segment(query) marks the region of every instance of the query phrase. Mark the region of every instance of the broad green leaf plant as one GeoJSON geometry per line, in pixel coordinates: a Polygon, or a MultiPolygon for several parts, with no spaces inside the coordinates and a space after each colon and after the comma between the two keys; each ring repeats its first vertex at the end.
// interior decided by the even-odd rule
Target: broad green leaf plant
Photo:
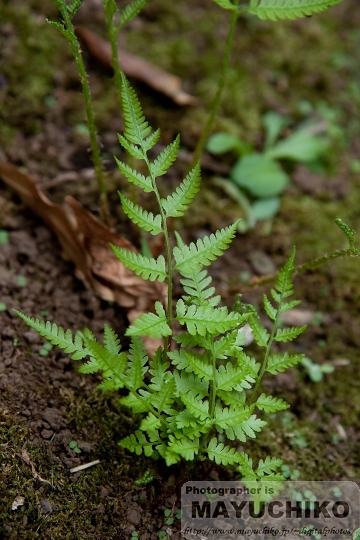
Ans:
{"type": "Polygon", "coordinates": [[[155,197],[158,207],[158,214],[146,211],[120,193],[121,202],[125,213],[135,224],[154,235],[164,234],[167,255],[151,258],[112,245],[115,255],[137,275],[150,280],[166,281],[168,286],[167,306],[156,301],[154,312],[142,314],[125,333],[132,338],[129,353],[122,350],[119,338],[111,328],[105,326],[103,344],[98,341],[89,329],[74,334],[52,323],[32,318],[18,312],[21,318],[47,340],[72,355],[73,360],[88,359],[80,368],[81,373],[102,372],[101,389],[127,393],[119,401],[141,417],[138,429],[119,442],[122,447],[138,455],[163,458],[169,466],[182,460],[209,459],[219,464],[236,466],[245,479],[282,478],[277,471],[282,461],[270,456],[254,467],[251,457],[236,449],[235,441],[245,442],[256,437],[265,425],[264,414],[288,409],[288,404],[282,399],[258,392],[264,374],[282,372],[300,362],[303,355],[273,352],[273,342],[289,342],[302,333],[305,327],[284,329],[279,327],[281,314],[300,303],[292,299],[295,249],[279,273],[270,298],[264,294],[263,303],[272,329],[266,329],[253,306],[242,303],[239,296],[233,310],[221,306],[206,268],[229,247],[238,226],[238,222],[187,245],[177,232],[175,246],[169,234],[168,223],[170,218],[183,216],[199,190],[200,168],[197,163],[172,194],[162,198],[156,180],[165,174],[177,157],[180,142],[178,137],[151,162],[148,154],[160,137],[159,130],[153,131],[146,120],[137,96],[122,72],[122,102],[125,125],[124,135],[119,135],[119,142],[128,153],[145,164],[148,174],[141,174],[123,162],[116,160],[120,170],[130,183],[155,197]],[[247,322],[250,326],[256,342],[263,351],[263,358],[261,362],[247,355],[242,348],[244,341],[243,327],[247,322]],[[144,336],[163,339],[163,344],[150,358],[142,340],[144,336]],[[184,293],[173,307],[173,276],[179,274],[184,293]]]}

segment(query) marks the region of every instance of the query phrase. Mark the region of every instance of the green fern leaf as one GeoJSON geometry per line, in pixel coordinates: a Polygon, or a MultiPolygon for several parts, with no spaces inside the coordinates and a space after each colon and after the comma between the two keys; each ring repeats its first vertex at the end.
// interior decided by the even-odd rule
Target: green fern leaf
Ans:
{"type": "Polygon", "coordinates": [[[275,288],[280,294],[282,299],[292,295],[294,291],[293,290],[292,275],[294,271],[294,266],[295,254],[296,252],[294,247],[290,256],[283,267],[281,269],[278,275],[276,284],[275,288]]]}
{"type": "Polygon", "coordinates": [[[146,4],[148,0],[134,0],[124,7],[124,9],[120,13],[120,23],[117,28],[117,31],[121,29],[132,20],[139,14],[146,4]]]}
{"type": "Polygon", "coordinates": [[[205,379],[201,380],[192,373],[187,373],[183,371],[177,371],[177,369],[174,373],[174,377],[176,388],[176,395],[180,396],[181,393],[186,394],[192,396],[197,396],[201,399],[208,395],[208,391],[209,385],[208,380],[205,379]]]}
{"type": "Polygon", "coordinates": [[[260,432],[262,428],[266,425],[266,422],[256,417],[256,415],[252,415],[248,419],[244,421],[239,425],[230,426],[226,431],[227,436],[231,439],[232,432],[236,438],[242,442],[246,442],[246,438],[256,438],[256,432],[260,432]]]}
{"type": "Polygon", "coordinates": [[[89,353],[92,358],[88,364],[85,364],[79,368],[80,372],[86,372],[95,366],[94,362],[98,363],[98,369],[102,370],[102,376],[106,379],[111,379],[115,388],[122,388],[124,385],[124,372],[127,365],[127,356],[125,352],[119,354],[110,352],[102,345],[90,336],[83,333],[82,335],[83,341],[89,353]]]}
{"type": "Polygon", "coordinates": [[[257,16],[261,19],[268,19],[274,21],[278,19],[294,19],[309,16],[315,13],[320,12],[340,2],[342,0],[251,0],[248,11],[252,14],[257,16]]]}
{"type": "Polygon", "coordinates": [[[216,437],[213,437],[209,443],[206,450],[209,458],[219,464],[226,465],[224,466],[240,463],[242,458],[240,453],[235,450],[235,448],[231,448],[223,443],[217,441],[216,437]]]}
{"type": "Polygon", "coordinates": [[[212,345],[212,349],[216,358],[219,359],[225,359],[230,356],[234,355],[236,349],[239,349],[243,343],[243,338],[241,330],[235,330],[226,334],[228,335],[223,336],[216,341],[213,341],[212,345]]]}
{"type": "MultiPolygon", "coordinates": [[[[155,394],[149,395],[148,399],[152,406],[157,409],[160,413],[164,412],[171,415],[171,406],[174,401],[175,381],[173,375],[169,373],[167,378],[165,380],[163,387],[155,394]]],[[[143,394],[143,391],[139,392],[143,394]]]]}
{"type": "Polygon", "coordinates": [[[142,431],[150,432],[154,432],[154,430],[160,429],[161,425],[160,419],[156,417],[153,413],[150,412],[142,421],[139,428],[142,431]]]}
{"type": "Polygon", "coordinates": [[[202,422],[209,418],[209,401],[203,401],[198,397],[186,394],[180,394],[180,397],[186,407],[187,410],[197,418],[199,418],[202,422]]]}
{"type": "Polygon", "coordinates": [[[282,460],[278,458],[267,456],[264,460],[260,459],[259,462],[258,468],[256,469],[256,473],[258,477],[263,477],[264,475],[268,475],[272,474],[282,466],[283,460],[282,460]]]}
{"type": "Polygon", "coordinates": [[[148,336],[154,338],[160,338],[171,335],[171,330],[167,322],[166,314],[161,303],[157,301],[155,304],[155,310],[157,314],[151,313],[144,313],[138,318],[134,320],[134,324],[127,329],[125,335],[128,336],[141,336],[139,335],[148,336]]]}
{"type": "Polygon", "coordinates": [[[133,413],[139,413],[148,412],[149,409],[147,407],[143,400],[138,399],[134,394],[131,393],[126,396],[121,398],[120,398],[119,402],[123,405],[132,409],[133,413]]]}
{"type": "Polygon", "coordinates": [[[185,279],[180,280],[185,292],[191,296],[184,296],[183,298],[186,303],[193,303],[199,305],[216,307],[220,303],[221,299],[220,295],[214,296],[215,288],[213,287],[205,288],[210,284],[212,280],[211,276],[208,276],[207,269],[190,275],[185,279]]]}
{"type": "Polygon", "coordinates": [[[249,324],[251,328],[254,338],[256,342],[259,346],[266,347],[270,337],[269,333],[267,331],[262,325],[257,315],[251,315],[249,318],[249,324]]]}
{"type": "Polygon", "coordinates": [[[226,404],[224,405],[235,407],[243,406],[245,403],[246,399],[246,395],[245,391],[239,391],[235,390],[229,391],[218,390],[217,392],[217,396],[226,404]]]}
{"type": "Polygon", "coordinates": [[[131,342],[128,356],[129,364],[128,368],[126,372],[126,381],[128,386],[134,390],[136,390],[143,385],[144,374],[148,371],[146,365],[148,361],[148,357],[145,350],[143,342],[139,337],[133,335],[131,342]]]}
{"type": "Polygon", "coordinates": [[[216,3],[221,7],[224,9],[230,10],[235,11],[233,10],[239,9],[229,0],[212,0],[216,3]]]}
{"type": "Polygon", "coordinates": [[[274,335],[274,340],[278,342],[285,342],[294,340],[297,337],[302,333],[303,333],[306,328],[306,324],[305,326],[299,327],[293,327],[282,329],[278,329],[275,336],[274,335]]]}
{"type": "Polygon", "coordinates": [[[146,138],[144,141],[143,146],[144,150],[147,151],[153,148],[158,141],[160,137],[161,133],[160,129],[158,129],[148,136],[146,138]]]}
{"type": "Polygon", "coordinates": [[[198,163],[190,172],[172,195],[170,195],[165,199],[161,199],[161,204],[165,212],[167,217],[179,217],[183,216],[188,207],[193,200],[200,188],[200,164],[198,163]]]}
{"type": "Polygon", "coordinates": [[[122,135],[118,134],[118,138],[119,142],[124,149],[133,157],[138,160],[142,160],[146,159],[146,150],[140,148],[134,144],[128,142],[126,138],[122,135]]]}
{"type": "Polygon", "coordinates": [[[225,366],[221,364],[217,370],[216,380],[218,389],[225,391],[230,391],[234,389],[240,390],[240,388],[250,388],[255,381],[254,374],[250,366],[245,364],[239,365],[234,366],[230,361],[225,366]]]}
{"type": "Polygon", "coordinates": [[[295,354],[291,355],[286,352],[285,354],[276,354],[272,355],[268,358],[268,362],[266,370],[267,371],[275,376],[278,372],[283,372],[299,363],[304,356],[304,354],[295,354]]]}
{"type": "Polygon", "coordinates": [[[142,110],[141,105],[133,88],[132,88],[123,72],[121,72],[122,86],[122,104],[124,116],[125,126],[124,134],[126,138],[131,144],[137,145],[143,150],[143,157],[145,157],[146,153],[144,146],[144,142],[146,138],[151,132],[151,128],[145,118],[142,110]]]}
{"type": "Polygon", "coordinates": [[[150,361],[150,367],[149,372],[151,375],[151,382],[149,385],[150,389],[156,392],[161,391],[165,383],[165,379],[170,363],[168,362],[163,362],[163,356],[161,347],[159,347],[153,357],[150,361]]]}
{"type": "Polygon", "coordinates": [[[157,214],[156,216],[151,212],[144,210],[138,205],[132,202],[131,200],[124,196],[119,192],[122,207],[126,215],[130,218],[133,223],[137,224],[140,228],[149,232],[153,235],[159,234],[163,232],[161,215],[157,214]]]}
{"type": "Polygon", "coordinates": [[[118,336],[109,326],[105,324],[104,327],[104,345],[106,349],[109,353],[113,355],[117,355],[120,352],[121,348],[120,340],[119,340],[118,336]]]}
{"type": "Polygon", "coordinates": [[[288,409],[290,405],[280,398],[276,398],[271,396],[267,396],[266,394],[262,393],[258,398],[255,404],[260,410],[264,410],[266,413],[270,413],[288,409]]]}
{"type": "Polygon", "coordinates": [[[70,33],[65,27],[62,23],[57,22],[47,19],[46,18],[46,22],[57,29],[59,31],[65,36],[65,38],[69,40],[71,35],[70,33]]]}
{"type": "Polygon", "coordinates": [[[271,320],[275,321],[277,313],[277,311],[272,305],[265,293],[263,296],[263,302],[264,308],[268,316],[271,320]]]}
{"type": "Polygon", "coordinates": [[[38,332],[41,336],[45,338],[54,345],[56,345],[67,353],[72,354],[71,358],[74,360],[79,360],[91,355],[88,349],[84,347],[80,332],[76,332],[74,339],[70,330],[63,331],[64,329],[49,321],[44,321],[27,316],[14,309],[13,311],[29,326],[38,332]]]}
{"type": "Polygon", "coordinates": [[[70,18],[73,18],[80,7],[84,0],[73,0],[70,4],[66,5],[67,10],[70,16],[70,18]]]}
{"type": "Polygon", "coordinates": [[[194,441],[189,438],[183,438],[179,440],[174,437],[170,435],[169,440],[169,444],[168,449],[172,452],[178,454],[186,460],[190,461],[194,460],[195,455],[197,455],[199,451],[199,439],[195,437],[194,441]]]}
{"type": "Polygon", "coordinates": [[[177,315],[176,319],[181,325],[186,325],[188,332],[192,335],[198,334],[203,337],[207,333],[217,335],[236,328],[242,322],[242,317],[236,313],[232,312],[229,313],[226,307],[216,308],[209,306],[198,306],[194,305],[186,306],[183,300],[179,299],[176,306],[177,315]]]}
{"type": "MultiPolygon", "coordinates": [[[[216,417],[214,422],[216,426],[226,430],[230,427],[236,426],[245,423],[251,417],[252,407],[242,407],[240,404],[236,407],[223,408],[216,404],[215,413],[216,417]]],[[[235,437],[229,437],[233,440],[235,437]]]]}
{"type": "Polygon", "coordinates": [[[164,257],[161,255],[156,259],[144,256],[138,253],[135,253],[127,249],[110,244],[111,248],[116,256],[122,263],[136,274],[146,280],[154,281],[156,280],[163,282],[167,277],[167,275],[164,257]]]}
{"type": "Polygon", "coordinates": [[[290,310],[302,303],[301,302],[300,300],[292,300],[294,301],[286,302],[282,302],[280,308],[280,312],[282,313],[290,310]]]}
{"type": "Polygon", "coordinates": [[[178,270],[184,277],[188,277],[191,273],[199,272],[203,266],[207,266],[218,257],[222,255],[224,251],[228,248],[231,241],[234,237],[238,226],[239,220],[238,221],[226,228],[220,230],[203,239],[198,239],[196,243],[192,243],[188,246],[180,248],[176,246],[173,248],[173,252],[176,262],[174,269],[178,270]]]}
{"type": "Polygon", "coordinates": [[[178,154],[180,143],[180,136],[178,135],[174,141],[168,145],[150,165],[150,170],[153,176],[158,177],[166,174],[168,170],[173,163],[176,159],[178,154]]]}
{"type": "Polygon", "coordinates": [[[128,436],[121,440],[118,444],[122,447],[130,451],[140,455],[144,452],[145,456],[149,457],[154,453],[153,447],[156,442],[149,442],[145,436],[140,430],[136,430],[135,433],[128,436]]]}
{"type": "Polygon", "coordinates": [[[146,177],[132,168],[128,165],[122,162],[115,157],[114,157],[119,169],[128,181],[141,188],[144,192],[148,193],[154,191],[151,180],[149,176],[146,177]]]}

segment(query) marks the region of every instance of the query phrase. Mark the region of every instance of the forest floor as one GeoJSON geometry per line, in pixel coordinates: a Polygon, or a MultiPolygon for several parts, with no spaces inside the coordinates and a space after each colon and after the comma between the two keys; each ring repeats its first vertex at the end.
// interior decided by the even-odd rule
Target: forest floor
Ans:
{"type": "MultiPolygon", "coordinates": [[[[204,463],[190,474],[184,465],[165,468],[162,462],[132,455],[118,446],[118,441],[133,430],[138,421],[119,405],[117,396],[97,390],[98,377],[80,375],[74,362],[56,348],[46,350],[43,339],[25,326],[12,309],[76,330],[88,327],[99,337],[106,323],[122,337],[128,324],[125,309],[99,299],[75,277],[73,264],[63,260],[55,235],[0,179],[0,539],[36,538],[70,540],[129,539],[135,531],[141,540],[156,540],[161,529],[179,540],[180,521],[165,525],[164,509],[176,511],[180,508],[179,490],[184,480],[233,479],[233,471],[204,463]],[[70,468],[99,459],[100,464],[79,473],[70,473],[70,468]],[[149,470],[155,479],[146,486],[133,484],[149,470]],[[23,505],[11,510],[16,497],[24,497],[23,505]],[[69,441],[77,441],[79,454],[69,447],[69,441]],[[27,454],[33,466],[23,461],[27,454]]],[[[294,126],[313,114],[326,122],[332,147],[318,171],[309,171],[303,164],[290,167],[292,183],[283,196],[279,214],[235,239],[228,252],[211,267],[214,283],[228,305],[235,301],[235,291],[243,292],[243,301],[260,306],[263,289],[247,290],[250,278],[273,273],[282,266],[295,243],[298,264],[346,246],[346,239],[333,222],[339,216],[360,233],[360,29],[360,8],[356,0],[347,0],[327,12],[300,21],[271,23],[248,18],[240,20],[224,98],[214,131],[228,130],[260,149],[263,141],[262,115],[269,110],[291,117],[294,126]]],[[[334,371],[315,384],[303,366],[264,380],[263,386],[292,405],[288,412],[271,416],[260,437],[245,447],[255,460],[276,454],[302,479],[360,481],[360,311],[359,260],[335,260],[295,279],[296,297],[303,301],[298,316],[308,318],[308,328],[292,347],[318,364],[332,364],[334,371]]],[[[95,214],[99,213],[96,186],[89,156],[83,105],[75,66],[62,36],[44,20],[57,17],[56,7],[49,1],[14,1],[0,4],[0,157],[32,176],[52,201],[61,202],[69,193],[95,214]]],[[[174,2],[151,0],[139,18],[123,31],[119,40],[124,48],[181,77],[186,91],[200,99],[198,106],[182,108],[142,85],[134,83],[149,122],[162,130],[161,144],[167,144],[180,132],[185,159],[172,168],[162,187],[169,192],[186,173],[186,156],[190,156],[205,122],[214,92],[230,15],[208,0],[174,2]]],[[[109,180],[111,209],[117,221],[117,232],[138,242],[121,212],[116,189],[128,190],[115,167],[112,155],[121,156],[116,133],[123,131],[111,75],[84,50],[109,180]]],[[[173,224],[187,240],[195,240],[242,216],[242,209],[213,183],[214,171],[230,166],[233,155],[221,160],[206,156],[201,190],[189,214],[173,224]]],[[[77,22],[105,36],[105,26],[97,0],[85,0],[77,22]]]]}

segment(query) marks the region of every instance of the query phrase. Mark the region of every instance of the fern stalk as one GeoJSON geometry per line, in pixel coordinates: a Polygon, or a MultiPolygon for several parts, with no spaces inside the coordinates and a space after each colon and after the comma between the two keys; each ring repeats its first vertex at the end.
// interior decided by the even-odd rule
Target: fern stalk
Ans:
{"type": "MultiPolygon", "coordinates": [[[[225,52],[222,63],[216,94],[212,103],[208,119],[194,152],[190,168],[194,167],[199,160],[204,149],[212,129],[215,117],[218,111],[222,95],[225,85],[227,72],[229,67],[232,49],[234,40],[236,25],[238,18],[241,13],[240,9],[232,10],[230,25],[226,41],[225,52]]],[[[241,0],[235,0],[234,5],[238,6],[240,1],[241,0]]]]}
{"type": "MultiPolygon", "coordinates": [[[[68,7],[64,0],[54,0],[60,11],[63,18],[64,26],[48,21],[60,30],[70,43],[78,71],[83,93],[89,133],[91,150],[96,176],[99,191],[100,201],[100,209],[102,218],[105,223],[109,225],[109,212],[106,185],[104,179],[98,135],[94,115],[89,82],[81,52],[81,48],[74,29],[68,7]]],[[[81,3],[74,0],[73,4],[79,7],[81,3]]],[[[75,9],[72,15],[76,13],[75,9]]]]}

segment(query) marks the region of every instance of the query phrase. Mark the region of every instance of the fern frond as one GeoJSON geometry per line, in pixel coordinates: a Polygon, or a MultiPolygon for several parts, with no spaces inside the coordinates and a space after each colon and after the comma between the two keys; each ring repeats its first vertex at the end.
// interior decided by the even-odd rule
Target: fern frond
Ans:
{"type": "Polygon", "coordinates": [[[153,447],[156,442],[149,442],[142,431],[136,429],[135,433],[128,436],[121,440],[118,444],[122,447],[130,451],[140,455],[144,452],[145,456],[149,457],[154,453],[153,447]]]}
{"type": "Polygon", "coordinates": [[[278,342],[285,342],[294,340],[297,337],[302,333],[303,333],[306,328],[306,324],[305,326],[299,327],[293,327],[282,329],[278,329],[275,336],[274,335],[274,340],[278,342]]]}
{"type": "Polygon", "coordinates": [[[197,418],[199,418],[202,422],[209,418],[209,401],[203,401],[199,397],[187,394],[182,394],[181,392],[180,397],[186,407],[187,410],[197,418]]]}
{"type": "Polygon", "coordinates": [[[148,0],[134,0],[127,5],[126,5],[120,13],[120,23],[117,28],[117,31],[121,29],[139,14],[146,4],[148,0]]]}
{"type": "Polygon", "coordinates": [[[66,5],[66,8],[69,14],[71,19],[73,18],[80,7],[84,0],[73,0],[71,3],[66,5]]]}
{"type": "Polygon", "coordinates": [[[161,133],[160,129],[158,129],[154,131],[154,132],[147,136],[145,140],[144,139],[143,147],[145,151],[147,151],[153,148],[160,138],[161,133]]]}
{"type": "Polygon", "coordinates": [[[178,270],[184,277],[188,277],[191,273],[199,272],[203,266],[207,266],[218,257],[221,256],[228,247],[235,235],[238,226],[239,220],[232,225],[218,231],[216,233],[202,239],[198,239],[196,243],[192,243],[188,246],[184,246],[180,248],[176,246],[173,248],[173,252],[176,262],[174,269],[178,270]]]}
{"type": "MultiPolygon", "coordinates": [[[[156,393],[152,394],[149,398],[151,405],[161,413],[171,414],[171,406],[174,401],[175,382],[173,374],[169,373],[167,378],[165,380],[163,387],[156,393]]],[[[143,394],[143,391],[139,392],[143,394]]]]}
{"type": "Polygon", "coordinates": [[[74,338],[71,331],[68,328],[65,332],[63,328],[49,321],[44,321],[25,315],[19,311],[14,309],[13,311],[29,326],[38,332],[41,336],[45,338],[54,345],[56,345],[67,353],[73,355],[70,357],[74,360],[79,360],[91,355],[88,349],[83,344],[83,340],[80,332],[76,332],[74,338]]]}
{"type": "Polygon", "coordinates": [[[109,326],[105,324],[104,327],[104,345],[107,351],[111,354],[115,355],[119,353],[121,349],[121,345],[120,340],[117,334],[109,326]]]}
{"type": "Polygon", "coordinates": [[[102,370],[102,377],[109,380],[112,387],[118,389],[124,387],[124,372],[127,365],[127,356],[125,352],[118,354],[113,354],[106,349],[105,347],[95,340],[95,341],[90,337],[82,334],[83,341],[87,348],[92,359],[79,368],[79,372],[89,372],[89,369],[94,369],[96,361],[98,369],[102,370]]]}
{"type": "Polygon", "coordinates": [[[230,361],[225,366],[221,364],[217,370],[216,380],[218,389],[225,391],[230,391],[234,389],[246,388],[250,388],[253,383],[255,382],[255,378],[250,365],[233,365],[230,361]]]}
{"type": "Polygon", "coordinates": [[[264,459],[266,460],[261,459],[259,460],[259,464],[256,470],[256,472],[257,476],[262,477],[265,475],[269,475],[272,474],[278,470],[281,466],[283,462],[284,461],[278,458],[268,456],[264,459]]]}
{"type": "Polygon", "coordinates": [[[145,118],[142,109],[141,105],[133,88],[132,88],[123,72],[121,72],[122,88],[122,103],[125,127],[124,134],[127,140],[131,143],[139,146],[145,154],[144,141],[151,131],[151,128],[145,118]]]}
{"type": "Polygon", "coordinates": [[[156,259],[144,256],[138,253],[135,253],[127,249],[110,244],[111,248],[115,255],[122,263],[136,274],[146,280],[154,281],[156,280],[163,282],[167,277],[165,262],[165,258],[161,255],[156,259]]]}
{"type": "Polygon", "coordinates": [[[245,404],[246,398],[246,394],[244,391],[240,391],[236,390],[228,391],[218,390],[217,395],[227,406],[238,407],[245,404]]]}
{"type": "Polygon", "coordinates": [[[293,290],[292,275],[294,271],[294,266],[295,254],[296,252],[294,247],[290,256],[284,265],[281,269],[278,275],[275,287],[276,290],[280,293],[281,299],[285,298],[292,295],[294,291],[293,290]]]}
{"type": "Polygon", "coordinates": [[[215,288],[213,287],[205,288],[210,284],[212,280],[211,276],[208,275],[207,270],[202,270],[204,271],[194,273],[186,278],[180,280],[185,292],[191,296],[183,296],[184,301],[188,303],[194,303],[198,305],[216,307],[221,300],[220,295],[214,296],[215,288]]]}
{"type": "Polygon", "coordinates": [[[192,373],[187,373],[183,371],[174,370],[174,377],[176,388],[176,394],[178,397],[181,393],[193,396],[197,396],[201,399],[208,395],[209,383],[205,378],[201,380],[192,373]]]}
{"type": "Polygon", "coordinates": [[[251,315],[249,318],[249,324],[256,342],[259,346],[266,347],[267,344],[270,338],[270,335],[261,323],[258,316],[256,315],[251,315]]]}
{"type": "Polygon", "coordinates": [[[126,197],[119,192],[122,207],[126,215],[130,218],[132,222],[139,226],[140,228],[149,232],[153,235],[159,234],[163,232],[161,215],[157,214],[156,216],[151,212],[146,211],[126,197]]]}
{"type": "Polygon", "coordinates": [[[234,439],[236,438],[242,442],[246,442],[246,438],[256,438],[256,433],[261,431],[261,430],[266,424],[266,422],[256,417],[256,415],[252,415],[248,419],[244,421],[239,425],[229,426],[226,431],[227,437],[234,439]]]}
{"type": "Polygon", "coordinates": [[[198,354],[181,349],[180,351],[169,352],[168,355],[174,365],[176,365],[179,370],[185,370],[187,373],[192,372],[196,374],[200,379],[204,379],[208,381],[213,379],[213,373],[212,366],[208,363],[198,354]]]}
{"type": "Polygon", "coordinates": [[[131,408],[133,413],[139,413],[148,412],[149,409],[147,407],[145,402],[144,404],[144,400],[141,400],[134,395],[133,393],[129,393],[128,395],[123,397],[119,400],[120,404],[130,408],[130,410],[131,408]]]}
{"type": "Polygon", "coordinates": [[[194,459],[195,455],[199,453],[199,439],[195,437],[194,441],[189,438],[183,438],[179,440],[170,435],[169,440],[169,444],[168,449],[174,453],[178,454],[186,460],[190,461],[194,459]]]}
{"type": "Polygon", "coordinates": [[[141,188],[145,193],[153,192],[154,190],[151,182],[151,178],[148,176],[146,177],[132,168],[128,165],[124,163],[119,160],[114,156],[116,162],[120,171],[125,177],[129,182],[141,188]]]}
{"type": "Polygon", "coordinates": [[[288,409],[291,406],[287,402],[280,398],[276,398],[272,396],[267,396],[266,394],[262,393],[258,398],[255,404],[260,410],[264,410],[266,413],[270,413],[288,409]]]}
{"type": "Polygon", "coordinates": [[[134,324],[127,329],[125,333],[126,336],[141,336],[139,335],[148,336],[154,338],[160,338],[171,335],[171,330],[167,322],[166,314],[161,303],[157,301],[155,304],[155,310],[157,314],[151,313],[144,313],[138,318],[134,320],[134,324]]]}
{"type": "Polygon", "coordinates": [[[148,432],[149,433],[153,432],[161,427],[161,423],[160,419],[155,416],[151,411],[142,421],[140,425],[139,430],[148,432]]]}
{"type": "Polygon", "coordinates": [[[299,363],[304,356],[304,354],[288,354],[287,352],[284,354],[276,354],[269,356],[266,371],[274,375],[275,375],[279,372],[283,372],[299,363]]]}
{"type": "Polygon", "coordinates": [[[143,342],[139,337],[133,335],[131,342],[128,356],[129,364],[125,374],[126,378],[127,385],[135,391],[143,385],[143,381],[144,375],[147,371],[146,365],[148,361],[148,356],[147,356],[143,342]]]}
{"type": "Polygon", "coordinates": [[[232,465],[236,463],[241,463],[241,454],[234,449],[222,443],[217,441],[216,437],[213,437],[209,443],[206,450],[209,458],[214,461],[218,464],[226,465],[232,465]]]}
{"type": "Polygon", "coordinates": [[[282,313],[288,311],[301,304],[301,301],[299,300],[295,300],[287,302],[282,302],[280,308],[280,313],[282,313]]]}
{"type": "Polygon", "coordinates": [[[188,207],[193,200],[200,188],[200,164],[198,163],[189,173],[174,193],[170,195],[165,199],[161,199],[161,204],[165,212],[167,217],[179,217],[183,216],[188,207]]]}
{"type": "Polygon", "coordinates": [[[123,135],[119,134],[118,133],[118,138],[119,142],[121,145],[130,155],[136,159],[140,160],[144,160],[146,157],[146,150],[140,148],[134,144],[130,143],[123,135]]]}
{"type": "Polygon", "coordinates": [[[194,305],[186,306],[183,300],[179,299],[176,306],[177,315],[176,319],[181,325],[186,325],[188,332],[192,335],[198,334],[203,337],[207,333],[217,335],[236,328],[242,321],[242,316],[232,312],[229,313],[226,307],[214,308],[210,306],[198,306],[194,305]]]}
{"type": "Polygon", "coordinates": [[[241,330],[235,330],[213,342],[212,349],[216,358],[219,359],[224,359],[230,356],[234,355],[234,349],[239,349],[242,343],[243,343],[241,330]]]}
{"type": "Polygon", "coordinates": [[[157,177],[162,176],[167,173],[168,170],[173,163],[176,159],[178,154],[180,143],[180,135],[178,135],[175,140],[166,147],[150,165],[150,170],[153,176],[157,177]]]}
{"type": "MultiPolygon", "coordinates": [[[[294,19],[309,16],[315,13],[320,12],[340,2],[342,0],[251,0],[248,10],[250,13],[257,16],[261,19],[267,19],[275,21],[278,19],[294,19]]],[[[219,0],[214,1],[219,2],[219,0]]]]}
{"type": "Polygon", "coordinates": [[[150,367],[149,372],[151,375],[151,383],[149,384],[149,388],[156,392],[160,391],[162,389],[165,382],[165,377],[169,367],[171,363],[167,362],[163,362],[162,348],[161,350],[160,346],[153,357],[150,361],[150,367]]]}
{"type": "Polygon", "coordinates": [[[266,294],[263,294],[263,302],[264,308],[268,316],[271,320],[275,321],[277,313],[277,311],[272,305],[266,294]]]}

